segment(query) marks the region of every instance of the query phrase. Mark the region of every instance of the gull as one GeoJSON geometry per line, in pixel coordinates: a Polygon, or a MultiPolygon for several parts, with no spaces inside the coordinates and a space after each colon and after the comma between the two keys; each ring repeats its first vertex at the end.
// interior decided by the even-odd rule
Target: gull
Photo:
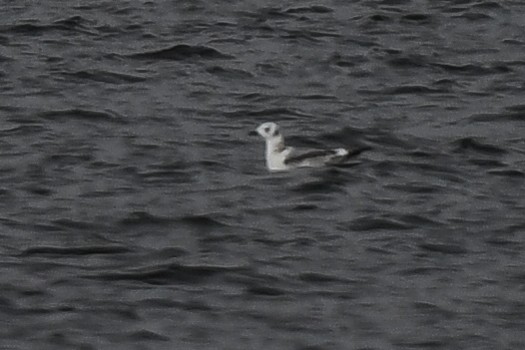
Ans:
{"type": "Polygon", "coordinates": [[[319,167],[327,165],[340,163],[349,157],[362,152],[364,149],[358,150],[351,152],[347,149],[343,148],[330,149],[326,150],[316,149],[297,149],[293,147],[287,147],[284,142],[284,137],[280,131],[279,127],[276,123],[270,122],[266,122],[257,127],[257,129],[250,134],[258,134],[264,138],[266,143],[266,162],[267,168],[271,171],[284,171],[301,167],[319,167]]]}

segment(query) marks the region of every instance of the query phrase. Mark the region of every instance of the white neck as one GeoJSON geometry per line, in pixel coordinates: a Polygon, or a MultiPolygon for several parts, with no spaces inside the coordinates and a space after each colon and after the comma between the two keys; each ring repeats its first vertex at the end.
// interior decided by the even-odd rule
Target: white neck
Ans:
{"type": "Polygon", "coordinates": [[[285,170],[287,167],[284,162],[286,155],[285,149],[284,138],[280,135],[266,140],[266,160],[267,166],[271,171],[280,170],[285,170]]]}
{"type": "Polygon", "coordinates": [[[267,154],[274,153],[278,153],[282,152],[285,148],[284,139],[285,138],[281,135],[267,139],[266,142],[266,150],[267,154]]]}

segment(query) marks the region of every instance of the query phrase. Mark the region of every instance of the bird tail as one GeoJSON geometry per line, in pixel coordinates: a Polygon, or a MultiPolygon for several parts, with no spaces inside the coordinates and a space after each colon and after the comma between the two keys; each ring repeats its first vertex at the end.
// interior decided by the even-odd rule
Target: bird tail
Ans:
{"type": "Polygon", "coordinates": [[[372,147],[368,146],[364,146],[357,148],[353,149],[347,153],[348,158],[349,157],[353,157],[358,155],[364,152],[372,149],[372,147]]]}
{"type": "Polygon", "coordinates": [[[347,149],[341,148],[337,148],[339,149],[335,149],[336,155],[339,156],[344,157],[342,156],[346,156],[350,153],[349,152],[347,149]]]}
{"type": "Polygon", "coordinates": [[[335,149],[336,155],[340,161],[345,161],[358,155],[366,151],[371,149],[371,147],[367,146],[363,146],[363,147],[352,149],[341,148],[335,149]]]}

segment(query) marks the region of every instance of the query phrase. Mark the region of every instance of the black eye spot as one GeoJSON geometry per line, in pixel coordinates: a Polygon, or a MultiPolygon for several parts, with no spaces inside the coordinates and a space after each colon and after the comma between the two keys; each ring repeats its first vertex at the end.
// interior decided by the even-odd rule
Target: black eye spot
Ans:
{"type": "Polygon", "coordinates": [[[264,129],[265,133],[269,133],[270,131],[270,127],[265,127],[264,129]]]}
{"type": "Polygon", "coordinates": [[[275,129],[273,135],[274,136],[278,136],[279,134],[279,130],[277,129],[275,129]]]}

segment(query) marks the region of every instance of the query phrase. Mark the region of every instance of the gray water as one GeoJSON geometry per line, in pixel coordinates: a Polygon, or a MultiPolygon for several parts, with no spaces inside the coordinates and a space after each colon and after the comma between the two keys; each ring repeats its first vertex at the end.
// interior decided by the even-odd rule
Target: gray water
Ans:
{"type": "Polygon", "coordinates": [[[454,0],[313,1],[15,1],[1,0],[0,31],[0,349],[525,349],[525,218],[525,139],[525,4],[521,1],[454,0]],[[247,133],[266,120],[279,123],[290,145],[370,148],[346,166],[269,174],[264,164],[264,141],[247,133]]]}

